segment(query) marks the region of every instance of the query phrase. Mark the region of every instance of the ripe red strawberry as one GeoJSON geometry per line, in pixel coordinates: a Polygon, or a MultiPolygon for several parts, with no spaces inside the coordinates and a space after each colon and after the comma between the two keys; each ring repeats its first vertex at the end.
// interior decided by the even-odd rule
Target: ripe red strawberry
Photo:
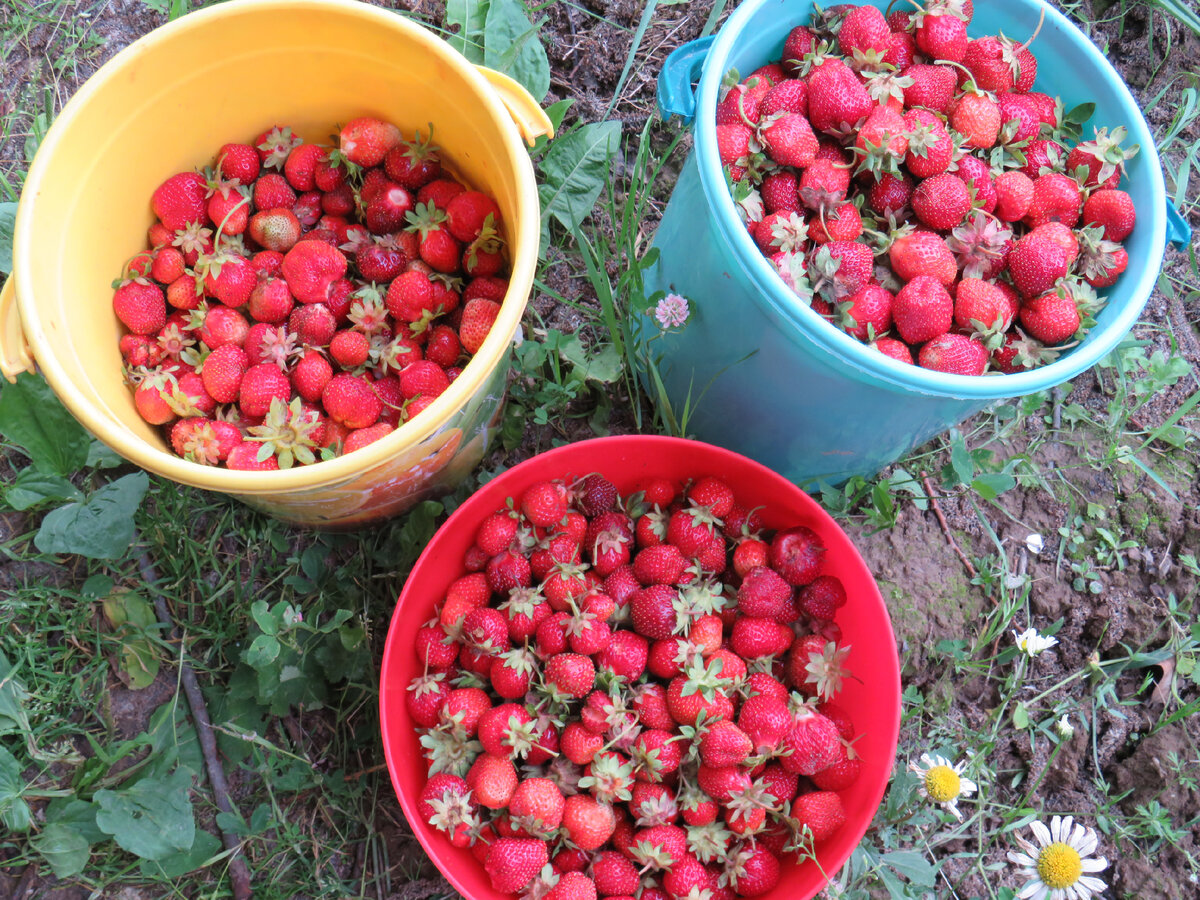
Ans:
{"type": "Polygon", "coordinates": [[[882,13],[877,8],[870,6],[859,6],[851,9],[844,18],[838,36],[838,43],[844,55],[858,61],[881,57],[887,48],[891,32],[882,13]]]}
{"type": "Polygon", "coordinates": [[[479,191],[467,190],[453,197],[445,207],[446,226],[452,236],[457,240],[468,244],[477,239],[486,225],[496,228],[501,224],[501,215],[499,207],[490,196],[479,191]]]}
{"type": "Polygon", "coordinates": [[[798,74],[802,61],[812,51],[815,41],[814,33],[805,26],[795,26],[789,31],[784,43],[781,59],[783,69],[789,76],[794,77],[798,74]]]}
{"type": "Polygon", "coordinates": [[[711,725],[701,738],[700,745],[700,756],[704,765],[715,768],[742,765],[754,748],[751,740],[744,731],[732,722],[727,720],[719,720],[711,725]]]}
{"type": "Polygon", "coordinates": [[[1047,292],[1026,300],[1020,311],[1020,322],[1032,337],[1045,344],[1051,345],[1061,343],[1071,338],[1080,327],[1081,318],[1076,302],[1067,290],[1047,292]]]}
{"type": "Polygon", "coordinates": [[[792,630],[786,625],[772,619],[741,616],[737,619],[732,628],[729,641],[731,649],[739,656],[748,660],[780,656],[790,647],[794,636],[792,630]]]}
{"type": "Polygon", "coordinates": [[[874,104],[861,82],[852,70],[841,61],[833,57],[827,57],[823,62],[813,67],[808,77],[809,96],[808,101],[810,122],[814,130],[833,133],[842,133],[852,129],[871,112],[874,104]]]}
{"type": "Polygon", "coordinates": [[[893,270],[902,281],[910,282],[921,276],[932,277],[945,287],[951,285],[958,277],[958,266],[954,255],[941,236],[932,233],[919,231],[897,238],[889,250],[889,261],[893,270]]]}
{"type": "Polygon", "coordinates": [[[805,526],[797,526],[777,532],[771,543],[770,555],[771,567],[791,585],[800,586],[810,583],[820,574],[820,568],[825,549],[816,533],[805,526]]]}
{"type": "Polygon", "coordinates": [[[907,67],[903,71],[904,77],[913,79],[913,84],[904,88],[904,105],[909,108],[906,118],[918,108],[945,114],[949,111],[956,88],[956,72],[950,66],[918,63],[907,67]]]}
{"type": "Polygon", "coordinates": [[[688,561],[676,546],[670,543],[646,547],[639,551],[633,561],[634,575],[642,585],[671,585],[679,581],[688,565],[688,561]]]}
{"type": "Polygon", "coordinates": [[[291,381],[276,365],[265,363],[252,366],[246,369],[241,378],[238,395],[238,403],[241,410],[246,416],[257,417],[265,416],[271,407],[272,400],[277,399],[285,403],[291,398],[291,381]]]}
{"type": "Polygon", "coordinates": [[[951,374],[979,376],[983,374],[987,367],[989,356],[987,348],[980,342],[965,335],[954,333],[947,333],[936,337],[929,341],[922,347],[918,357],[918,363],[921,367],[951,374]]]}
{"type": "Polygon", "coordinates": [[[527,838],[500,837],[493,841],[488,849],[484,866],[494,890],[503,893],[518,893],[526,888],[549,861],[548,847],[544,840],[527,838]]]}
{"type": "Polygon", "coordinates": [[[405,226],[407,215],[414,210],[414,201],[411,192],[395,182],[386,181],[378,186],[366,203],[364,220],[371,234],[382,235],[399,230],[405,226]]]}
{"type": "Polygon", "coordinates": [[[794,715],[792,725],[784,736],[781,747],[792,752],[780,758],[780,763],[787,772],[810,776],[837,762],[840,750],[840,739],[836,726],[826,716],[806,706],[794,715]]]}
{"type": "Polygon", "coordinates": [[[770,568],[759,567],[747,573],[737,592],[739,611],[746,617],[781,619],[786,615],[786,607],[792,596],[792,587],[778,574],[770,568]]]}
{"type": "Polygon", "coordinates": [[[479,351],[499,314],[501,307],[499,303],[483,299],[473,299],[463,304],[461,322],[459,326],[459,338],[465,351],[473,355],[479,351]]]}
{"type": "Polygon", "coordinates": [[[205,359],[201,373],[205,389],[218,403],[230,403],[238,399],[243,377],[249,366],[247,355],[243,349],[235,344],[227,344],[212,351],[205,359]]]}
{"type": "Polygon", "coordinates": [[[909,206],[913,190],[913,182],[906,174],[898,177],[889,173],[885,173],[867,189],[867,204],[870,208],[883,216],[899,217],[909,206]]]}
{"type": "Polygon", "coordinates": [[[739,896],[760,896],[774,889],[779,883],[781,872],[781,866],[776,856],[764,846],[757,846],[753,843],[743,846],[734,859],[729,881],[739,896]]]}
{"type": "Polygon", "coordinates": [[[970,190],[970,206],[989,213],[994,210],[997,200],[994,182],[989,165],[977,156],[965,155],[959,159],[954,173],[970,190]]]}
{"type": "Polygon", "coordinates": [[[763,178],[760,190],[764,206],[769,214],[784,213],[800,213],[801,203],[798,192],[798,178],[793,172],[785,170],[771,173],[763,178]]]}
{"type": "Polygon", "coordinates": [[[1023,152],[1027,163],[1019,170],[1032,180],[1036,180],[1041,174],[1052,171],[1061,173],[1064,169],[1067,157],[1067,152],[1061,144],[1049,139],[1033,139],[1026,147],[1023,152]]]}
{"type": "Polygon", "coordinates": [[[1103,239],[1116,242],[1124,241],[1132,232],[1136,222],[1136,211],[1131,197],[1124,191],[1112,189],[1103,189],[1092,192],[1083,204],[1083,225],[1098,225],[1103,227],[1103,239]]]}
{"type": "Polygon", "coordinates": [[[759,122],[762,116],[761,105],[765,96],[774,85],[770,79],[753,74],[739,84],[732,86],[718,104],[716,112],[716,125],[738,123],[755,124],[759,122]]]}
{"type": "Polygon", "coordinates": [[[961,222],[971,207],[971,196],[965,183],[953,174],[945,173],[924,179],[917,184],[912,197],[913,210],[919,220],[938,230],[944,231],[952,228],[961,222]]]}
{"type": "Polygon", "coordinates": [[[808,230],[808,235],[815,244],[822,245],[835,241],[842,242],[854,242],[863,232],[863,225],[860,213],[855,205],[847,202],[825,211],[814,217],[808,230]]]}
{"type": "Polygon", "coordinates": [[[965,331],[986,331],[993,334],[1001,334],[1008,330],[1014,316],[1013,308],[1004,292],[993,283],[974,278],[963,278],[956,288],[954,307],[954,323],[965,331]]]}
{"type": "Polygon", "coordinates": [[[254,183],[252,197],[254,207],[258,210],[265,210],[286,209],[290,211],[297,201],[297,195],[282,175],[275,173],[268,173],[259,177],[254,183]]]}
{"type": "Polygon", "coordinates": [[[582,698],[591,691],[595,681],[595,665],[589,657],[576,653],[562,653],[551,658],[547,663],[544,670],[544,680],[548,686],[553,686],[565,695],[576,698],[582,698]]]}
{"type": "Polygon", "coordinates": [[[832,208],[845,201],[851,178],[849,166],[826,159],[818,158],[801,173],[798,192],[802,203],[809,209],[816,211],[832,208]]]}
{"type": "Polygon", "coordinates": [[[114,292],[113,301],[114,312],[120,320],[134,335],[153,335],[160,331],[166,323],[166,298],[161,288],[142,278],[122,281],[114,292]]]}
{"type": "Polygon", "coordinates": [[[331,419],[344,425],[349,428],[364,428],[373,424],[378,420],[382,410],[382,402],[369,383],[362,378],[346,373],[338,373],[329,380],[321,394],[321,402],[327,414],[331,419]]]}
{"type": "Polygon", "coordinates": [[[879,352],[898,362],[909,364],[914,364],[912,354],[906,344],[893,338],[883,337],[868,345],[879,352]]]}
{"type": "Polygon", "coordinates": [[[1023,221],[1032,228],[1051,222],[1059,222],[1071,228],[1078,224],[1081,208],[1081,196],[1078,184],[1074,179],[1062,174],[1050,173],[1041,176],[1034,180],[1030,204],[1023,221]]]}
{"type": "Polygon", "coordinates": [[[167,229],[174,231],[186,228],[190,223],[208,224],[208,220],[206,211],[208,186],[205,178],[197,172],[178,173],[169,178],[155,190],[151,199],[151,204],[155,214],[167,229]]]}
{"type": "Polygon", "coordinates": [[[1097,129],[1094,139],[1080,143],[1069,153],[1066,164],[1067,172],[1073,174],[1081,169],[1085,170],[1081,180],[1085,187],[1113,189],[1117,188],[1125,168],[1124,162],[1139,152],[1136,145],[1129,150],[1122,150],[1121,145],[1126,135],[1126,130],[1122,125],[1110,134],[1106,128],[1097,129]]]}
{"type": "Polygon", "coordinates": [[[401,143],[402,136],[397,126],[369,116],[348,121],[342,128],[339,135],[339,148],[349,161],[365,168],[377,166],[382,163],[389,150],[401,143]]]}
{"type": "Polygon", "coordinates": [[[1029,209],[1033,193],[1033,182],[1024,172],[1017,170],[1010,170],[998,176],[994,183],[996,195],[996,205],[994,211],[996,217],[1005,222],[1015,222],[1023,219],[1029,209]]]}
{"type": "Polygon", "coordinates": [[[915,31],[916,43],[921,52],[933,59],[961,63],[966,54],[969,41],[964,21],[953,14],[940,15],[925,13],[915,31]]]}
{"type": "Polygon", "coordinates": [[[1008,265],[1014,284],[1023,297],[1030,298],[1048,292],[1057,281],[1068,274],[1073,257],[1069,249],[1052,236],[1052,226],[1043,226],[1034,230],[1017,240],[1008,258],[1008,265]]]}
{"type": "Polygon", "coordinates": [[[282,273],[292,294],[299,302],[308,304],[326,301],[330,298],[333,284],[345,275],[348,261],[340,251],[320,241],[302,241],[291,248],[283,258],[282,273]]]}
{"type": "Polygon", "coordinates": [[[217,167],[220,174],[227,179],[235,180],[244,185],[249,185],[256,179],[260,172],[261,164],[258,152],[255,148],[247,144],[227,143],[218,150],[217,157],[217,167]]]}
{"type": "Polygon", "coordinates": [[[231,450],[242,442],[241,432],[232,423],[214,420],[203,417],[191,417],[177,421],[172,427],[170,437],[172,447],[177,454],[187,460],[201,464],[214,466],[227,459],[231,450]]]}
{"type": "Polygon", "coordinates": [[[808,91],[806,82],[800,79],[788,78],[777,83],[764,95],[760,108],[761,116],[766,117],[782,112],[794,113],[807,117],[808,107],[808,91]]]}
{"type": "Polygon", "coordinates": [[[949,115],[950,125],[963,136],[965,147],[987,149],[995,145],[1001,124],[1000,108],[996,100],[990,94],[967,92],[951,104],[949,115]]]}
{"type": "Polygon", "coordinates": [[[232,470],[251,471],[274,471],[280,469],[275,455],[270,455],[262,459],[257,458],[262,447],[262,443],[254,441],[245,441],[233,448],[229,453],[226,459],[226,467],[232,470]]]}
{"type": "Polygon", "coordinates": [[[813,162],[818,146],[818,142],[807,119],[802,114],[783,112],[764,120],[760,126],[760,134],[763,145],[770,158],[781,165],[802,168],[813,162]]]}
{"type": "Polygon", "coordinates": [[[587,851],[599,849],[611,836],[616,826],[616,820],[611,807],[598,802],[589,796],[581,794],[575,794],[566,799],[562,825],[566,837],[579,849],[587,851]]]}
{"type": "Polygon", "coordinates": [[[546,481],[538,481],[526,488],[521,497],[520,508],[524,516],[536,527],[547,528],[562,521],[568,510],[568,495],[562,483],[546,481]]]}
{"type": "Polygon", "coordinates": [[[799,796],[793,804],[792,811],[797,820],[811,830],[814,842],[821,842],[827,840],[841,828],[845,821],[845,814],[840,795],[832,791],[819,791],[799,796]]]}
{"type": "Polygon", "coordinates": [[[884,334],[891,326],[894,295],[880,285],[867,285],[839,305],[834,321],[848,333],[862,341],[868,341],[872,335],[884,334]]]}
{"type": "Polygon", "coordinates": [[[953,300],[940,282],[930,276],[918,276],[909,282],[897,293],[892,312],[894,322],[902,338],[909,343],[921,343],[946,333],[952,324],[953,300]]]}

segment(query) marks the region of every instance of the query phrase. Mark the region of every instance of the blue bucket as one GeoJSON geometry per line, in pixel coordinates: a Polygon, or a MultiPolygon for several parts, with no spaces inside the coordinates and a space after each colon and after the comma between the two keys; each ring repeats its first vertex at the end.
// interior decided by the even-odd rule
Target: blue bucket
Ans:
{"type": "Polygon", "coordinates": [[[1084,342],[1054,363],[1020,374],[975,377],[947,375],[896,362],[828,324],[784,285],[740,222],[722,174],[715,141],[715,112],[722,78],[733,67],[744,75],[779,57],[790,28],[810,21],[810,0],[746,0],[715,36],[684,44],[668,57],[658,80],[658,102],[665,119],[675,115],[695,124],[693,146],[654,238],[661,257],[647,276],[647,296],[658,290],[682,294],[692,305],[692,317],[684,331],[661,336],[661,374],[673,404],[695,408],[687,430],[699,438],[745,454],[807,486],[871,474],[995,401],[1050,389],[1088,369],[1112,350],[1136,322],[1157,280],[1167,240],[1180,244],[1190,241],[1190,227],[1168,203],[1154,140],[1136,102],[1115,70],[1093,44],[1059,12],[1040,0],[976,3],[971,36],[998,33],[1019,37],[1032,35],[1043,9],[1047,17],[1033,46],[1039,61],[1036,89],[1062,97],[1067,108],[1086,101],[1096,102],[1095,115],[1084,127],[1125,125],[1141,150],[1128,164],[1122,188],[1132,196],[1138,215],[1137,227],[1126,243],[1129,267],[1107,294],[1108,303],[1084,342]]]}

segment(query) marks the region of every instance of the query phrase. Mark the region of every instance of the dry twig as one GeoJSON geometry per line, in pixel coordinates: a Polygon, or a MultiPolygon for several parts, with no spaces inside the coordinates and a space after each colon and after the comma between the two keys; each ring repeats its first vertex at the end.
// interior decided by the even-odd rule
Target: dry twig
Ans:
{"type": "Polygon", "coordinates": [[[978,572],[958,544],[951,531],[944,514],[941,509],[938,498],[926,473],[922,471],[921,476],[926,495],[948,542],[953,550],[959,558],[973,580],[977,576],[978,572]]]}

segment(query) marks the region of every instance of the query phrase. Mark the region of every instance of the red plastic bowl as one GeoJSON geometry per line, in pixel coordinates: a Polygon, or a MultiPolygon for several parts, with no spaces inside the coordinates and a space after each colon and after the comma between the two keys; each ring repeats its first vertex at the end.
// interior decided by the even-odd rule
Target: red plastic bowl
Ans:
{"type": "MultiPolygon", "coordinates": [[[[832,878],[864,834],[883,796],[896,752],[901,707],[898,659],[888,613],[871,573],[845,533],[809,496],[778,474],[745,457],[708,444],[676,438],[634,435],[595,439],[567,445],[526,460],[485,485],[452,514],[423,551],[399,598],[387,637],[382,665],[380,698],[383,745],[394,788],[413,831],[434,863],[463,896],[472,900],[508,900],[512,897],[493,890],[483,869],[468,850],[455,848],[416,813],[417,800],[427,780],[427,766],[405,703],[406,687],[422,671],[412,645],[415,630],[432,616],[451,582],[464,573],[463,558],[482,519],[536,481],[601,471],[624,495],[643,479],[659,476],[680,480],[711,473],[725,479],[742,505],[758,508],[767,529],[803,524],[817,532],[828,550],[824,570],[841,578],[850,598],[837,617],[845,645],[852,647],[847,661],[855,678],[848,679],[835,702],[848,712],[860,737],[855,746],[864,761],[857,783],[841,793],[848,819],[841,830],[816,850],[821,869],[832,878]]],[[[810,900],[827,882],[815,864],[786,865],[779,886],[763,897],[772,900],[810,900]]]]}

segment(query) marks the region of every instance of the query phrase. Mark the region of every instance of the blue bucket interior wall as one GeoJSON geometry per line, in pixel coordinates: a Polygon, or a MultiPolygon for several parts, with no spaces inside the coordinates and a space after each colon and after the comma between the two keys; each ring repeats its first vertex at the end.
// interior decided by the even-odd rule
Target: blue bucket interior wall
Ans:
{"type": "MultiPolygon", "coordinates": [[[[690,301],[693,316],[685,329],[655,342],[667,390],[676,408],[691,400],[690,434],[755,458],[809,488],[821,481],[838,483],[854,475],[868,476],[998,399],[1027,395],[1067,381],[1108,354],[1136,322],[1158,276],[1166,238],[1167,212],[1163,178],[1153,139],[1134,99],[1102,54],[1057,11],[1035,0],[976,4],[972,36],[999,32],[1022,41],[1033,33],[1043,7],[1047,18],[1033,46],[1040,65],[1035,89],[1062,96],[1066,107],[1094,100],[1095,116],[1083,127],[1088,138],[1093,126],[1126,126],[1141,151],[1129,164],[1122,186],[1133,197],[1140,221],[1126,244],[1130,265],[1116,285],[1107,291],[1108,302],[1085,341],[1053,364],[1014,376],[949,376],[894,362],[823,321],[782,283],[741,224],[723,179],[715,145],[715,110],[721,79],[731,67],[745,75],[766,62],[779,59],[788,30],[808,21],[811,5],[807,0],[751,0],[737,9],[705,53],[695,99],[695,145],[683,168],[654,240],[661,257],[647,280],[647,295],[657,290],[680,293],[690,301]]],[[[672,78],[688,80],[688,72],[670,72],[670,61],[659,86],[672,78]]]]}

